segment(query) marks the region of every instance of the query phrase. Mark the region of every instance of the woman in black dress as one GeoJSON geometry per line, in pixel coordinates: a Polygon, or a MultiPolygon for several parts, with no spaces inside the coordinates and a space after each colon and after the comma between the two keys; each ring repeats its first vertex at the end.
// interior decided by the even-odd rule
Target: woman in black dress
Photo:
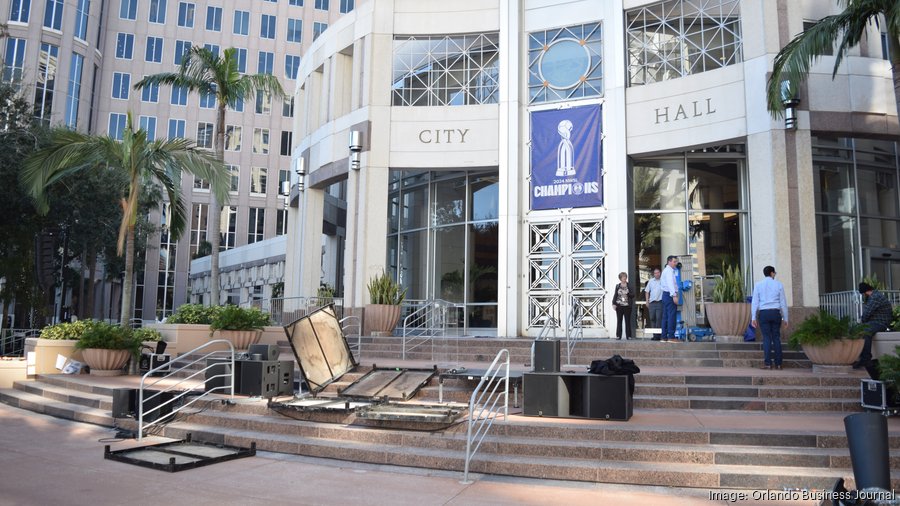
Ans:
{"type": "Polygon", "coordinates": [[[620,282],[616,284],[612,291],[613,297],[613,305],[615,309],[617,322],[616,331],[617,339],[622,339],[622,321],[625,320],[625,339],[633,338],[631,320],[632,304],[634,297],[634,293],[628,283],[628,274],[622,271],[618,276],[620,282]]]}

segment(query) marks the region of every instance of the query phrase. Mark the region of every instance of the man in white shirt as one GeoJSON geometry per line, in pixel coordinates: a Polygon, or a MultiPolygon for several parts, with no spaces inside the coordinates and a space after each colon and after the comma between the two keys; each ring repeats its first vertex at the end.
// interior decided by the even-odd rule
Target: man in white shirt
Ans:
{"type": "MultiPolygon", "coordinates": [[[[654,268],[652,272],[652,276],[645,286],[645,300],[647,303],[650,328],[660,328],[662,313],[662,300],[663,292],[661,280],[660,281],[661,272],[659,268],[654,268]]],[[[661,339],[660,335],[656,333],[651,340],[657,341],[661,339]]]]}
{"type": "Polygon", "coordinates": [[[782,369],[782,351],[780,330],[782,325],[787,325],[788,319],[788,311],[783,284],[775,279],[776,272],[773,266],[766,266],[763,271],[765,278],[756,283],[753,290],[751,309],[751,325],[755,328],[759,327],[763,336],[764,362],[763,369],[782,369]]]}
{"type": "Polygon", "coordinates": [[[677,309],[679,295],[676,280],[675,267],[677,263],[677,256],[671,255],[667,257],[666,266],[661,275],[662,293],[662,302],[661,341],[677,341],[675,333],[676,329],[677,309]]]}

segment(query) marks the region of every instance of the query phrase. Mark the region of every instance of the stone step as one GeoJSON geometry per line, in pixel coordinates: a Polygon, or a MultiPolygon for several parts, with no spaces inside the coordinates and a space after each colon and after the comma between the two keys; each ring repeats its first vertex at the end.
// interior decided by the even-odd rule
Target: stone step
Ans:
{"type": "Polygon", "coordinates": [[[53,400],[65,402],[102,410],[110,411],[112,408],[112,400],[110,395],[79,391],[42,381],[18,381],[14,383],[14,389],[20,391],[53,400]]]}
{"type": "Polygon", "coordinates": [[[79,404],[56,400],[15,389],[0,389],[0,402],[16,407],[34,412],[65,419],[111,427],[115,426],[115,421],[111,416],[110,410],[94,408],[79,404]]]}
{"type": "Polygon", "coordinates": [[[858,399],[791,399],[769,398],[723,397],[692,396],[660,398],[662,397],[634,395],[634,408],[655,409],[691,409],[714,410],[758,411],[773,412],[844,412],[849,413],[863,411],[858,399]]]}
{"type": "Polygon", "coordinates": [[[764,385],[760,386],[752,385],[701,385],[653,384],[652,383],[636,383],[635,395],[642,396],[671,397],[734,397],[768,399],[835,399],[859,401],[860,394],[859,387],[840,387],[784,386],[764,385]]]}

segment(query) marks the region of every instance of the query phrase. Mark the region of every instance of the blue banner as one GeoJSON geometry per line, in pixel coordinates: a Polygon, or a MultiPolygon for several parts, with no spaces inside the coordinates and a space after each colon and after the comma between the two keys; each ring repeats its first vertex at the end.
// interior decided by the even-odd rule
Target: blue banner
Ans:
{"type": "Polygon", "coordinates": [[[531,112],[531,210],[603,206],[602,155],[602,114],[600,104],[565,109],[531,112]]]}

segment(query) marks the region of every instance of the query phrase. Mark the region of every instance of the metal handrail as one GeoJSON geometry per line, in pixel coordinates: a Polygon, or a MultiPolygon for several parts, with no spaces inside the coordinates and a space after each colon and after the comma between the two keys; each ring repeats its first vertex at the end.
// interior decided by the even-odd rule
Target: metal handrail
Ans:
{"type": "Polygon", "coordinates": [[[478,385],[470,396],[469,406],[465,463],[464,468],[463,484],[471,483],[468,478],[470,463],[498,415],[498,404],[502,396],[502,412],[504,421],[508,418],[509,371],[510,358],[508,349],[501,349],[482,377],[478,385]],[[475,405],[481,407],[476,416],[475,405]],[[503,386],[502,391],[497,392],[501,382],[503,386]],[[505,354],[505,363],[500,361],[505,354]],[[497,377],[502,373],[502,379],[497,377]]]}
{"type": "Polygon", "coordinates": [[[222,339],[217,339],[208,342],[184,354],[165,364],[160,365],[151,369],[142,376],[138,394],[138,426],[137,439],[141,440],[147,427],[159,424],[174,417],[180,411],[219,390],[228,389],[232,401],[234,396],[234,370],[235,350],[232,342],[222,339]],[[193,386],[182,391],[170,399],[155,406],[146,412],[160,411],[163,407],[170,405],[173,409],[169,412],[144,425],[144,396],[145,386],[152,387],[202,361],[227,352],[227,358],[230,358],[230,366],[226,374],[221,374],[207,377],[206,372],[217,364],[209,365],[170,385],[148,397],[148,401],[174,390],[186,382],[202,374],[204,379],[229,378],[228,385],[209,388],[204,388],[204,392],[185,403],[175,408],[175,403],[194,393],[193,386]],[[224,343],[228,345],[229,351],[212,351],[198,358],[191,360],[192,356],[211,345],[224,343]],[[187,363],[163,376],[159,377],[148,383],[148,378],[155,373],[180,362],[187,363]]]}
{"type": "Polygon", "coordinates": [[[256,308],[269,314],[274,325],[286,325],[304,316],[321,307],[334,304],[336,315],[340,318],[343,313],[343,298],[314,296],[312,297],[292,297],[252,300],[241,303],[242,307],[256,308]]]}
{"type": "Polygon", "coordinates": [[[447,335],[448,324],[447,311],[451,309],[464,309],[465,306],[440,299],[432,299],[405,317],[403,321],[402,350],[402,359],[405,360],[407,352],[422,346],[430,341],[432,345],[432,359],[434,354],[434,337],[447,335]],[[409,345],[409,341],[414,338],[422,339],[414,345],[409,345]]]}
{"type": "Polygon", "coordinates": [[[355,345],[349,345],[352,351],[355,349],[358,353],[361,349],[361,345],[362,331],[360,316],[350,315],[339,320],[340,327],[345,336],[355,335],[357,337],[357,341],[355,345]],[[353,334],[349,330],[354,330],[353,334]]]}
{"type": "Polygon", "coordinates": [[[20,356],[24,355],[25,340],[29,337],[39,337],[42,329],[30,329],[4,328],[0,330],[0,356],[20,356]]]}
{"type": "Polygon", "coordinates": [[[571,356],[575,347],[583,338],[583,332],[582,319],[578,312],[579,307],[574,299],[572,301],[567,319],[568,323],[566,331],[567,361],[567,365],[572,365],[571,356]]]}

